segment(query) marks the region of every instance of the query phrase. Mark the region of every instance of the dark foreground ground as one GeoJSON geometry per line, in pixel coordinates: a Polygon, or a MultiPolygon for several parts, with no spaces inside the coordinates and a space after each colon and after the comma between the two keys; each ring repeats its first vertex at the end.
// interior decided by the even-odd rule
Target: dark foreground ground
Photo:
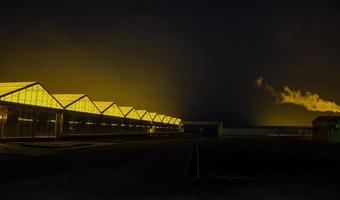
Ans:
{"type": "Polygon", "coordinates": [[[41,151],[45,154],[22,154],[4,153],[0,154],[0,199],[127,199],[293,199],[340,199],[340,145],[315,143],[308,141],[268,139],[213,139],[199,140],[199,161],[197,160],[194,142],[198,140],[193,138],[160,138],[156,139],[123,140],[111,143],[108,139],[104,145],[93,145],[88,148],[74,148],[60,151],[48,150],[38,147],[30,147],[24,151],[41,151]],[[199,164],[200,179],[195,178],[197,174],[197,162],[199,164]]]}

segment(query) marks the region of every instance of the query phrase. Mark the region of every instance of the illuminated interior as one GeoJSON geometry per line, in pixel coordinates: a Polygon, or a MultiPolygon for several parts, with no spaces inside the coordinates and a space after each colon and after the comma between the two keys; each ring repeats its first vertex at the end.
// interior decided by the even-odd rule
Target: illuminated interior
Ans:
{"type": "Polygon", "coordinates": [[[155,112],[148,112],[153,122],[154,120],[157,115],[157,113],[155,112]]]}
{"type": "Polygon", "coordinates": [[[165,116],[162,122],[165,123],[169,123],[171,118],[171,116],[165,116]]]}
{"type": "Polygon", "coordinates": [[[149,112],[146,112],[142,118],[142,120],[147,121],[148,121],[152,122],[153,120],[153,119],[150,114],[149,112]]]}
{"type": "Polygon", "coordinates": [[[141,118],[136,110],[136,109],[133,108],[126,116],[126,118],[131,119],[135,119],[140,120],[141,118]]]}
{"type": "MultiPolygon", "coordinates": [[[[107,101],[106,103],[102,102],[104,103],[99,103],[101,108],[99,108],[101,111],[103,115],[110,116],[119,117],[124,118],[125,116],[117,105],[118,104],[116,104],[112,102],[110,102],[110,105],[107,101]],[[103,105],[108,105],[108,107],[107,107],[103,109],[101,109],[105,106],[103,105]]],[[[97,106],[98,101],[94,102],[97,106]]]]}
{"type": "Polygon", "coordinates": [[[161,123],[163,120],[165,116],[166,115],[161,114],[157,114],[157,115],[154,120],[156,122],[157,122],[161,123]]]}
{"type": "Polygon", "coordinates": [[[134,108],[130,106],[119,106],[120,109],[124,116],[125,118],[129,112],[134,108]]]}
{"type": "Polygon", "coordinates": [[[140,119],[143,119],[144,115],[148,112],[145,110],[136,110],[136,111],[140,117],[140,119]]]}
{"type": "Polygon", "coordinates": [[[177,119],[175,118],[171,118],[169,122],[169,123],[174,125],[177,119]]]}
{"type": "Polygon", "coordinates": [[[66,110],[88,113],[96,114],[100,114],[100,112],[94,103],[90,100],[88,96],[84,94],[54,94],[54,97],[64,106],[66,110]]]}
{"type": "Polygon", "coordinates": [[[181,119],[177,119],[176,121],[176,125],[182,125],[182,120],[181,119]]]}
{"type": "Polygon", "coordinates": [[[35,82],[23,82],[21,83],[0,83],[0,93],[1,97],[0,100],[3,101],[15,103],[31,105],[50,108],[63,109],[63,108],[54,97],[45,90],[39,83],[35,82]]]}
{"type": "Polygon", "coordinates": [[[107,109],[113,104],[114,104],[114,102],[106,101],[93,101],[93,102],[99,110],[101,112],[105,111],[107,109]]]}

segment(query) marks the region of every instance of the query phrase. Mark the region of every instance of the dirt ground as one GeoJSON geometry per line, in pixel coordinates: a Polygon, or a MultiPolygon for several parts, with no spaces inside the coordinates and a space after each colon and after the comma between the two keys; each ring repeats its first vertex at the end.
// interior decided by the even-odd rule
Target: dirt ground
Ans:
{"type": "Polygon", "coordinates": [[[146,199],[311,199],[340,199],[340,144],[326,144],[309,141],[251,138],[253,139],[212,139],[178,138],[168,138],[129,140],[117,143],[105,141],[105,145],[89,145],[89,147],[63,149],[59,147],[57,151],[38,147],[26,147],[25,151],[44,152],[43,154],[14,154],[10,152],[0,152],[0,199],[146,199]],[[197,175],[197,166],[199,170],[199,179],[197,175]]]}

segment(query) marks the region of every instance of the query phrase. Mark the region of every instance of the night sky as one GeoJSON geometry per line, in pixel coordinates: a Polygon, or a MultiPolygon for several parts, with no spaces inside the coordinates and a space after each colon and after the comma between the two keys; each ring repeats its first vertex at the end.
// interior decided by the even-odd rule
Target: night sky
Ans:
{"type": "Polygon", "coordinates": [[[256,87],[254,83],[256,77],[262,76],[276,88],[281,89],[286,85],[296,89],[318,93],[323,98],[340,103],[339,87],[340,83],[340,5],[335,1],[253,1],[207,1],[201,3],[197,1],[130,1],[126,0],[96,1],[5,1],[0,2],[0,82],[38,80],[54,93],[86,93],[95,100],[112,100],[121,105],[127,105],[180,117],[186,120],[221,120],[227,126],[278,125],[309,125],[314,117],[331,113],[311,112],[294,105],[276,103],[267,92],[256,87]]]}

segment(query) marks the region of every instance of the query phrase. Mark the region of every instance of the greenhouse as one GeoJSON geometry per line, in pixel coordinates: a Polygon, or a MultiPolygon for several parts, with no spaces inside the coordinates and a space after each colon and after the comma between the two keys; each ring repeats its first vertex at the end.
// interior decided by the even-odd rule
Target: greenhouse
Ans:
{"type": "Polygon", "coordinates": [[[167,115],[159,114],[130,106],[120,106],[112,101],[94,101],[85,94],[52,94],[43,86],[38,82],[12,82],[10,83],[0,83],[0,140],[6,139],[37,138],[52,138],[72,136],[111,134],[154,134],[168,132],[180,132],[181,128],[181,120],[167,115]]]}

